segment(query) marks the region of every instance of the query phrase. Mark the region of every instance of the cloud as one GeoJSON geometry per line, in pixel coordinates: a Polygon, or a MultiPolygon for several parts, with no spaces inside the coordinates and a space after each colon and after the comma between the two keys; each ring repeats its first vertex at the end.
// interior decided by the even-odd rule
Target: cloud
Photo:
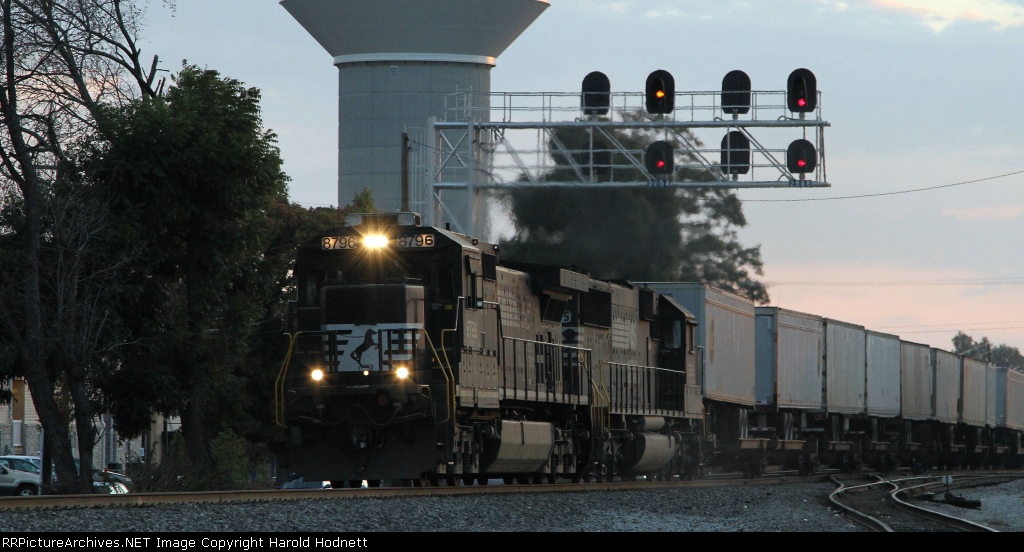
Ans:
{"type": "Polygon", "coordinates": [[[1003,205],[1005,206],[987,207],[982,208],[944,209],[942,215],[952,217],[961,222],[968,222],[982,220],[992,221],[997,220],[1012,220],[1024,213],[1024,205],[1003,205]]]}
{"type": "Polygon", "coordinates": [[[1024,6],[1007,0],[867,0],[871,6],[885,10],[904,12],[920,19],[922,23],[938,33],[958,21],[990,23],[997,29],[1004,29],[1010,27],[1024,26],[1024,6]]]}
{"type": "Polygon", "coordinates": [[[765,267],[765,278],[772,301],[772,305],[865,326],[867,329],[900,335],[903,339],[946,349],[951,348],[951,339],[959,329],[978,339],[986,335],[991,341],[1021,348],[1024,344],[1024,317],[1020,315],[1019,307],[1024,278],[1019,275],[996,275],[960,269],[938,269],[890,263],[780,263],[765,267]]]}

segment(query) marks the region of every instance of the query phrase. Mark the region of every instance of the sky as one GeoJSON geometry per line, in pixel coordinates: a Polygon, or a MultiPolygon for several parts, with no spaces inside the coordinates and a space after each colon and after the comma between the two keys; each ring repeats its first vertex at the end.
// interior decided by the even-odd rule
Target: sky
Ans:
{"type": "MultiPolygon", "coordinates": [[[[499,58],[491,74],[493,92],[577,92],[583,77],[596,69],[608,75],[614,91],[640,91],[652,70],[665,69],[674,74],[677,90],[719,90],[723,75],[736,68],[748,72],[755,90],[783,90],[790,71],[805,66],[816,74],[824,121],[829,189],[739,189],[748,223],[738,234],[744,246],[760,245],[771,305],[841,320],[948,350],[957,331],[1024,350],[1024,95],[1024,0],[551,0],[551,5],[499,58]]],[[[337,204],[337,71],[329,54],[274,0],[177,0],[173,11],[158,0],[150,0],[141,44],[145,56],[158,55],[168,75],[179,71],[183,59],[261,89],[264,126],[276,132],[292,200],[307,206],[337,204]]]]}

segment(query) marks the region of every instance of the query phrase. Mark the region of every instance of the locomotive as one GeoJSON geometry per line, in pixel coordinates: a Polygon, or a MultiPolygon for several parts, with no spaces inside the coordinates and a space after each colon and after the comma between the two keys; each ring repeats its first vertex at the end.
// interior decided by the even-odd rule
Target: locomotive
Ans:
{"type": "MultiPolygon", "coordinates": [[[[1024,381],[1004,370],[982,369],[983,391],[1002,391],[1003,422],[995,405],[990,426],[983,411],[980,427],[929,415],[903,417],[903,394],[881,400],[882,409],[871,409],[865,395],[880,387],[892,394],[892,342],[886,341],[887,363],[871,369],[866,339],[847,367],[864,328],[827,319],[771,307],[756,307],[748,300],[703,284],[613,281],[594,278],[578,268],[520,263],[501,259],[498,246],[445,228],[423,226],[417,213],[351,214],[343,225],[300,244],[294,266],[297,294],[286,316],[288,352],[275,383],[275,418],[282,431],[277,466],[312,480],[330,480],[333,487],[390,484],[484,484],[493,479],[516,483],[692,478],[715,466],[759,476],[772,464],[810,474],[824,463],[851,470],[868,461],[884,469],[915,463],[1019,459],[1024,381]],[[862,389],[847,408],[846,390],[862,389]],[[791,340],[783,334],[796,326],[798,334],[791,340]]],[[[898,390],[905,371],[897,357],[895,375],[898,390]]],[[[913,389],[918,374],[911,370],[903,389],[913,389]]],[[[933,405],[934,370],[928,400],[933,405]]]]}

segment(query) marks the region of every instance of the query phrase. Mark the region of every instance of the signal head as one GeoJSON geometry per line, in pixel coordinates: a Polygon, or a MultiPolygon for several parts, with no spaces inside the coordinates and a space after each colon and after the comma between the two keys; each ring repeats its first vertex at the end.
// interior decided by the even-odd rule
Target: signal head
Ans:
{"type": "Polygon", "coordinates": [[[721,166],[723,171],[727,174],[747,174],[750,168],[750,141],[743,132],[736,130],[728,133],[723,139],[721,145],[721,166]]]}
{"type": "Polygon", "coordinates": [[[749,77],[745,72],[738,70],[728,72],[722,82],[721,105],[724,113],[737,114],[745,114],[749,111],[751,104],[751,82],[749,77]]]}
{"type": "Polygon", "coordinates": [[[674,151],[672,146],[669,142],[663,141],[657,141],[648,146],[645,153],[645,166],[648,172],[652,175],[669,175],[673,173],[674,169],[674,151]]]}
{"type": "Polygon", "coordinates": [[[598,71],[595,71],[588,74],[583,80],[582,85],[581,106],[585,115],[607,115],[610,105],[610,81],[606,75],[598,71]]]}
{"type": "Polygon", "coordinates": [[[651,73],[648,77],[646,83],[646,108],[649,113],[654,114],[666,114],[671,113],[674,109],[675,85],[673,76],[669,72],[662,70],[658,70],[651,73]]]}
{"type": "Polygon", "coordinates": [[[787,100],[787,106],[790,111],[798,113],[812,112],[816,109],[817,99],[816,77],[810,70],[803,68],[794,70],[789,76],[786,90],[787,100]]]}
{"type": "Polygon", "coordinates": [[[817,162],[817,156],[815,147],[812,143],[804,139],[799,139],[792,142],[787,151],[787,167],[791,173],[809,173],[815,170],[817,162]]]}

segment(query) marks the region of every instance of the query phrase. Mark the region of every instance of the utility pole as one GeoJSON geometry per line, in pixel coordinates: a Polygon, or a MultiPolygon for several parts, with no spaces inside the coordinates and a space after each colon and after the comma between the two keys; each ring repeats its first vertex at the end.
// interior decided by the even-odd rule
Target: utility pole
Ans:
{"type": "Polygon", "coordinates": [[[401,208],[402,212],[410,212],[409,174],[409,136],[407,132],[403,132],[402,137],[401,168],[401,208]]]}

